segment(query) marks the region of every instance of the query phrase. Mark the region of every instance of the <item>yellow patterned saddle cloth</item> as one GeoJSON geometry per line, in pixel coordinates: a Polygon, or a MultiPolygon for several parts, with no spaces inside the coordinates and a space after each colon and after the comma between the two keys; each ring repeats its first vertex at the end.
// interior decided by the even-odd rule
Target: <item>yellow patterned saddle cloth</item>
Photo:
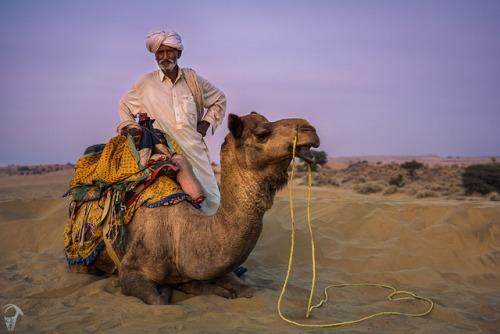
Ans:
{"type": "MultiPolygon", "coordinates": [[[[70,196],[70,215],[64,231],[65,253],[69,264],[83,263],[87,265],[93,262],[98,253],[105,246],[104,237],[118,248],[123,248],[124,232],[124,225],[131,221],[136,210],[143,205],[150,208],[165,205],[173,205],[185,200],[196,206],[189,195],[184,192],[175,179],[176,166],[161,155],[153,156],[148,163],[146,169],[139,165],[139,155],[132,140],[117,135],[105,145],[95,145],[88,148],[83,156],[78,161],[75,167],[75,177],[70,183],[70,189],[64,196],[70,196]],[[104,224],[110,224],[103,230],[104,224]]],[[[172,141],[176,152],[181,152],[178,146],[172,141]]]]}

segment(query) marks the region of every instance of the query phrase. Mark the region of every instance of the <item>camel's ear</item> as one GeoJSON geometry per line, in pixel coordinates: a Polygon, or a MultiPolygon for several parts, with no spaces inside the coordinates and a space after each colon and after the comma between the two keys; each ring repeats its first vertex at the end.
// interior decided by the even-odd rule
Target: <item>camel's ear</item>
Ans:
{"type": "Polygon", "coordinates": [[[228,127],[230,131],[235,138],[237,138],[241,137],[243,130],[243,122],[240,117],[234,114],[229,114],[228,119],[228,127]]]}

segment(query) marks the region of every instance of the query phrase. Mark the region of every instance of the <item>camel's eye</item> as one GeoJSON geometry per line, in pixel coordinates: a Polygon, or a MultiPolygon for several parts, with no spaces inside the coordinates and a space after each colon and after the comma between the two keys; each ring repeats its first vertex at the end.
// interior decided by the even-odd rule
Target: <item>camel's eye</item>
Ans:
{"type": "Polygon", "coordinates": [[[265,141],[270,136],[271,132],[270,130],[266,129],[259,129],[254,132],[255,137],[260,141],[265,141]]]}

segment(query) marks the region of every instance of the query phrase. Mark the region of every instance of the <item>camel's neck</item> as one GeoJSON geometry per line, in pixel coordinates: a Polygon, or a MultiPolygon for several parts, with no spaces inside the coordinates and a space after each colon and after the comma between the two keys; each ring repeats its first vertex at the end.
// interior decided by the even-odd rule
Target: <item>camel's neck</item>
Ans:
{"type": "Polygon", "coordinates": [[[287,178],[286,172],[278,175],[264,168],[257,171],[246,171],[239,168],[233,163],[226,163],[223,161],[221,168],[221,199],[218,214],[225,220],[232,221],[231,225],[238,225],[238,222],[245,222],[254,221],[261,223],[264,213],[271,208],[275,194],[281,187],[287,178]]]}
{"type": "Polygon", "coordinates": [[[239,225],[239,222],[243,222],[256,221],[260,222],[265,212],[269,207],[267,198],[270,194],[263,194],[263,190],[259,180],[255,180],[255,175],[249,175],[236,169],[221,171],[221,199],[219,209],[217,213],[226,221],[232,225],[239,225]]]}
{"type": "Polygon", "coordinates": [[[230,248],[239,249],[240,254],[238,256],[244,261],[253,249],[262,230],[262,221],[265,212],[271,208],[276,191],[281,187],[286,180],[287,176],[286,172],[277,175],[266,168],[256,171],[248,171],[244,170],[238,166],[232,156],[228,155],[221,158],[221,198],[219,208],[213,217],[215,225],[221,226],[224,232],[231,236],[231,240],[226,240],[231,244],[230,248]]]}
{"type": "Polygon", "coordinates": [[[179,256],[183,258],[181,271],[189,277],[204,280],[220,276],[234,269],[245,261],[255,246],[262,230],[262,221],[264,214],[272,205],[275,193],[287,180],[286,165],[281,172],[272,171],[273,166],[265,167],[261,169],[249,171],[241,167],[228,149],[224,150],[224,144],[221,151],[221,198],[219,207],[215,215],[209,217],[197,219],[189,219],[190,228],[184,230],[189,231],[190,235],[181,235],[179,242],[179,256]],[[193,238],[193,233],[200,237],[193,238]],[[192,245],[195,239],[196,246],[192,245]]]}
{"type": "Polygon", "coordinates": [[[219,207],[215,215],[209,217],[189,220],[190,228],[184,230],[189,231],[190,235],[182,235],[179,240],[179,256],[183,258],[181,271],[189,277],[204,280],[219,276],[227,273],[243,263],[255,246],[262,230],[262,221],[264,214],[271,206],[275,193],[287,179],[286,170],[277,174],[270,171],[271,167],[255,171],[245,171],[235,161],[230,152],[225,154],[221,152],[221,198],[219,207]],[[193,233],[199,236],[194,238],[193,233]],[[192,243],[196,241],[196,247],[192,243]]]}

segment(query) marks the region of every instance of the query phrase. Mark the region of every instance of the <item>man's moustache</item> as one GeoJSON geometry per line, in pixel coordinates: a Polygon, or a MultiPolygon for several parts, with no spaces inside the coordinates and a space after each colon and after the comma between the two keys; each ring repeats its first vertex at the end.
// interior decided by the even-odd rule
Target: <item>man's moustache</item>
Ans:
{"type": "Polygon", "coordinates": [[[162,60],[159,62],[160,64],[169,63],[173,64],[174,62],[175,61],[169,59],[167,60],[162,60]]]}

